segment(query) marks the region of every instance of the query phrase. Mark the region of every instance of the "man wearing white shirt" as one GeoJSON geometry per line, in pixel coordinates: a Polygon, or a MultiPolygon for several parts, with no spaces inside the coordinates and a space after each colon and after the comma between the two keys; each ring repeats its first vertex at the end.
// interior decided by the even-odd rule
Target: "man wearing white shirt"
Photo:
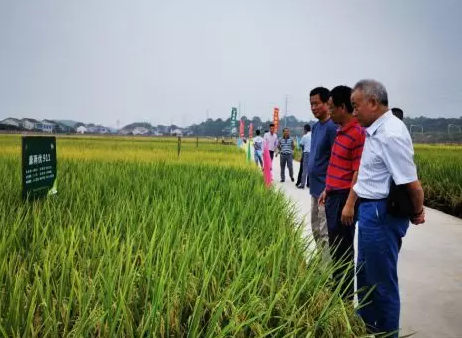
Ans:
{"type": "Polygon", "coordinates": [[[301,162],[302,172],[300,183],[300,184],[296,186],[300,189],[304,188],[305,184],[307,184],[308,168],[309,157],[311,145],[311,127],[309,124],[305,124],[304,127],[304,131],[305,133],[300,141],[300,145],[303,149],[301,162]]]}
{"type": "Polygon", "coordinates": [[[278,138],[276,133],[275,132],[275,127],[274,123],[270,123],[270,131],[264,134],[264,140],[267,144],[269,149],[271,160],[273,160],[275,150],[277,149],[278,145],[278,138]]]}
{"type": "Polygon", "coordinates": [[[360,303],[367,293],[374,287],[366,301],[371,303],[359,309],[359,313],[372,332],[393,332],[394,337],[398,337],[400,306],[397,267],[398,254],[402,238],[406,233],[410,221],[414,224],[424,223],[425,215],[423,206],[424,194],[416,173],[416,169],[413,159],[413,144],[405,124],[394,116],[388,108],[388,99],[385,87],[375,80],[361,80],[355,86],[351,96],[354,112],[360,124],[366,128],[366,138],[359,168],[357,182],[352,189],[359,199],[357,276],[358,295],[360,303]],[[392,216],[387,208],[387,199],[392,181],[397,185],[404,185],[412,205],[412,216],[392,216]]]}

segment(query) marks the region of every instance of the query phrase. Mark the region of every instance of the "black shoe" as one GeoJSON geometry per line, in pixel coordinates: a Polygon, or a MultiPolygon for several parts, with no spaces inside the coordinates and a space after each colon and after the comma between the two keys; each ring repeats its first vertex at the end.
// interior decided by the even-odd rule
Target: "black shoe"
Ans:
{"type": "Polygon", "coordinates": [[[294,177],[291,177],[291,181],[294,182],[294,177]]]}
{"type": "Polygon", "coordinates": [[[285,182],[285,180],[283,179],[281,179],[280,182],[285,182]]]}
{"type": "Polygon", "coordinates": [[[304,187],[300,185],[296,187],[299,189],[304,189],[304,187]]]}

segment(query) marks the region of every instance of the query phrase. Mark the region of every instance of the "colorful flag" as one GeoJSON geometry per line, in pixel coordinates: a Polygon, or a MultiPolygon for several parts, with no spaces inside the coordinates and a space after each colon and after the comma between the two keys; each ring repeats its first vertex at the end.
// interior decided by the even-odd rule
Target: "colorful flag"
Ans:
{"type": "Polygon", "coordinates": [[[245,136],[244,132],[245,128],[245,123],[241,118],[240,122],[240,126],[239,133],[241,139],[243,139],[245,136]]]}
{"type": "Polygon", "coordinates": [[[278,133],[279,123],[279,109],[278,107],[274,107],[273,114],[273,122],[275,126],[275,133],[278,133]]]}
{"type": "Polygon", "coordinates": [[[249,139],[252,139],[253,137],[253,123],[250,123],[249,128],[249,139]]]}
{"type": "Polygon", "coordinates": [[[263,170],[265,186],[268,187],[271,185],[272,177],[271,173],[272,163],[267,142],[264,143],[263,160],[263,170]]]}

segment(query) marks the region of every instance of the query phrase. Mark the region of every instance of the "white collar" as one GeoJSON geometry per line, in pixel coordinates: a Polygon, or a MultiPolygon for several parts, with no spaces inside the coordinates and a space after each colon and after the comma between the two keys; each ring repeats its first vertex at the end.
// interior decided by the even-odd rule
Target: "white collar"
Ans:
{"type": "Polygon", "coordinates": [[[385,120],[389,118],[392,114],[391,110],[387,110],[384,114],[374,121],[370,126],[366,128],[366,131],[369,136],[372,136],[383,123],[385,120]]]}

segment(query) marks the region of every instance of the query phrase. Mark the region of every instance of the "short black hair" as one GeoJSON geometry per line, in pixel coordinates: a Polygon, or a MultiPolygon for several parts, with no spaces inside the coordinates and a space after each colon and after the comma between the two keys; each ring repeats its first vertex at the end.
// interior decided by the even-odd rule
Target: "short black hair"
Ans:
{"type": "Polygon", "coordinates": [[[394,116],[395,116],[401,120],[403,120],[404,114],[403,110],[399,108],[395,107],[391,109],[392,112],[394,116]]]}
{"type": "Polygon", "coordinates": [[[350,87],[341,85],[341,86],[334,87],[330,93],[330,96],[332,99],[333,104],[337,107],[340,107],[345,106],[346,109],[348,113],[352,114],[354,109],[353,108],[350,97],[351,97],[352,90],[350,87]]]}
{"type": "Polygon", "coordinates": [[[312,96],[319,95],[320,98],[323,103],[326,103],[328,100],[330,96],[330,92],[327,88],[323,87],[316,87],[310,91],[310,97],[312,96]]]}
{"type": "Polygon", "coordinates": [[[290,128],[286,127],[284,128],[283,129],[283,133],[285,130],[289,131],[289,129],[290,128]]]}
{"type": "Polygon", "coordinates": [[[274,123],[270,123],[269,127],[270,126],[271,127],[275,127],[275,124],[274,123]]]}
{"type": "Polygon", "coordinates": [[[258,137],[260,135],[260,131],[258,128],[255,132],[258,137]]]}
{"type": "Polygon", "coordinates": [[[311,131],[311,127],[310,124],[305,124],[304,126],[304,130],[307,132],[311,131]]]}

